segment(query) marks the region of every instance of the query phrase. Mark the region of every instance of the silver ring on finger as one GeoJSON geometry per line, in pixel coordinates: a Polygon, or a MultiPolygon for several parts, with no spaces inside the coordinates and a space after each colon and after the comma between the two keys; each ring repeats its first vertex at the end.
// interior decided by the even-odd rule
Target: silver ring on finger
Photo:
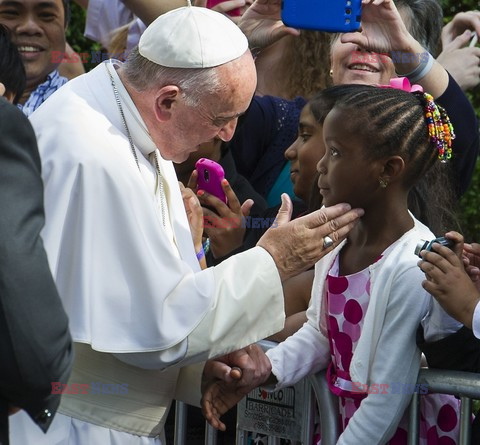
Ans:
{"type": "Polygon", "coordinates": [[[326,249],[330,247],[334,244],[334,242],[332,238],[328,236],[325,236],[323,239],[323,248],[326,249]]]}

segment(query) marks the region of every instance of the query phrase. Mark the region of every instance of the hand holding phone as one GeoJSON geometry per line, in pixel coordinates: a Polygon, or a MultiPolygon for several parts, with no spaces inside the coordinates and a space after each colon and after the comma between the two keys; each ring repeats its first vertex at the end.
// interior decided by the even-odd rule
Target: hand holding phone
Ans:
{"type": "Polygon", "coordinates": [[[282,20],[284,24],[290,27],[330,32],[343,32],[343,33],[356,31],[360,28],[361,14],[361,0],[282,0],[282,20]]]}
{"type": "Polygon", "coordinates": [[[220,164],[209,159],[201,158],[196,163],[196,169],[198,174],[197,185],[197,190],[202,190],[216,197],[226,204],[227,204],[227,198],[221,184],[224,178],[224,171],[220,164]]]}

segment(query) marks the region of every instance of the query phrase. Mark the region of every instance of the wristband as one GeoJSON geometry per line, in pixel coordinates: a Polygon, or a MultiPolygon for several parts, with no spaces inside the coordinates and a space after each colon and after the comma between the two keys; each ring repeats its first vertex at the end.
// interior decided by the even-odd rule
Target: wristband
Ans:
{"type": "Polygon", "coordinates": [[[196,253],[196,257],[199,262],[202,258],[204,258],[205,254],[205,252],[203,248],[204,247],[202,247],[199,252],[196,253]]]}
{"type": "Polygon", "coordinates": [[[210,240],[208,237],[203,244],[203,249],[206,255],[210,250],[210,240]]]}
{"type": "Polygon", "coordinates": [[[433,66],[434,60],[433,56],[428,52],[428,57],[426,61],[422,62],[412,71],[408,73],[400,75],[404,77],[408,78],[411,83],[414,83],[426,76],[429,73],[433,66]]]}

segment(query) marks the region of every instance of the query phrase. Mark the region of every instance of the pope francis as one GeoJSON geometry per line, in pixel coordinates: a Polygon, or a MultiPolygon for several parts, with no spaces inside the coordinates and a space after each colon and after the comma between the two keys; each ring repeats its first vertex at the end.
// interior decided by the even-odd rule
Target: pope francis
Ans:
{"type": "Polygon", "coordinates": [[[43,234],[49,262],[70,321],[70,327],[76,348],[76,358],[70,381],[59,410],[46,436],[22,412],[11,418],[11,437],[13,445],[87,445],[162,444],[164,420],[172,399],[189,397],[190,403],[199,403],[200,373],[189,364],[241,348],[281,330],[284,320],[282,281],[307,268],[338,244],[362,213],[343,204],[269,230],[257,247],[231,258],[215,268],[200,269],[172,161],[181,162],[202,143],[216,136],[226,141],[232,137],[238,117],[247,110],[256,85],[255,67],[244,35],[227,17],[203,8],[187,6],[162,15],[148,27],[126,62],[108,61],[64,86],[38,109],[31,118],[38,139],[45,190],[46,225],[43,234]]]}

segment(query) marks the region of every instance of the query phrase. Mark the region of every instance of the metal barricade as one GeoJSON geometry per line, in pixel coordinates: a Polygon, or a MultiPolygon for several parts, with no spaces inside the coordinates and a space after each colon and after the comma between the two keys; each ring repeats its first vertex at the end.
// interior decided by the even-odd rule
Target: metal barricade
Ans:
{"type": "MultiPolygon", "coordinates": [[[[317,403],[323,445],[335,445],[339,436],[338,413],[338,398],[329,391],[324,370],[297,383],[294,387],[284,388],[281,394],[277,391],[272,393],[263,392],[259,389],[252,391],[239,405],[237,419],[237,430],[236,441],[237,445],[246,445],[248,432],[268,434],[268,445],[278,445],[281,438],[291,439],[292,443],[312,444],[315,409],[314,399],[317,403]]],[[[449,394],[459,397],[461,401],[460,424],[460,437],[458,445],[470,445],[472,412],[472,399],[480,399],[480,374],[421,368],[417,381],[418,385],[427,386],[429,393],[449,394]]],[[[417,445],[419,440],[420,394],[415,392],[409,407],[409,422],[408,445],[417,445]]],[[[188,445],[185,441],[186,419],[186,405],[180,402],[176,402],[175,445],[188,445]]],[[[205,439],[205,445],[216,445],[216,431],[207,424],[205,439]]],[[[272,342],[259,342],[265,350],[276,344],[272,342]]]]}
{"type": "MultiPolygon", "coordinates": [[[[472,399],[480,399],[480,374],[454,371],[421,368],[417,382],[420,384],[427,385],[429,392],[454,395],[460,398],[461,402],[460,421],[460,432],[459,445],[470,445],[471,435],[472,399]]],[[[414,445],[418,444],[419,430],[419,414],[420,394],[414,393],[410,406],[409,417],[410,421],[409,426],[408,445],[414,445]]]]}

